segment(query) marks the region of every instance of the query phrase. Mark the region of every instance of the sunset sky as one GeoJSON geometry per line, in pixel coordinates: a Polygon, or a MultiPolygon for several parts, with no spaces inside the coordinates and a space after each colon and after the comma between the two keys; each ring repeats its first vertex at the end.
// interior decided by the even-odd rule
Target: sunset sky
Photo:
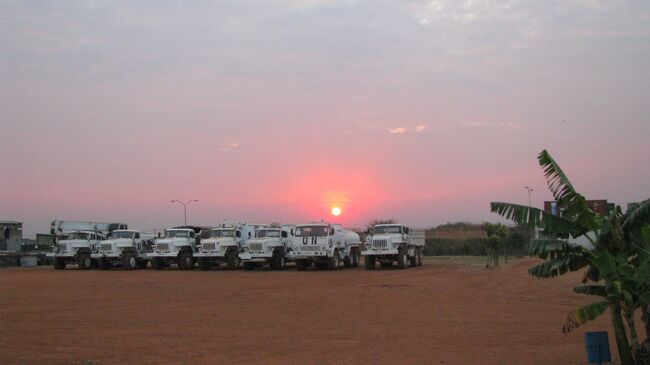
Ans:
{"type": "Polygon", "coordinates": [[[214,2],[2,1],[0,8],[0,219],[24,221],[26,237],[47,230],[52,219],[126,222],[142,230],[182,224],[183,210],[171,199],[199,199],[188,210],[189,223],[215,225],[225,219],[295,223],[331,217],[331,207],[340,206],[343,214],[335,220],[358,228],[374,218],[393,218],[420,228],[452,221],[497,221],[489,211],[489,201],[527,202],[526,185],[531,186],[534,206],[551,198],[535,156],[548,148],[584,195],[623,204],[650,198],[650,1],[357,1],[283,0],[258,2],[228,1],[214,2]]]}

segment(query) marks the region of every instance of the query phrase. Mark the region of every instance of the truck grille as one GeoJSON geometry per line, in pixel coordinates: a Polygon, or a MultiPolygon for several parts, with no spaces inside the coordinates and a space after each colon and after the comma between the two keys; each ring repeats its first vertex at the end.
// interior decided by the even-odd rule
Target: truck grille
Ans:
{"type": "Polygon", "coordinates": [[[58,244],[58,248],[59,252],[67,252],[67,244],[58,244]]]}
{"type": "Polygon", "coordinates": [[[112,250],[112,244],[108,243],[102,243],[100,246],[100,250],[103,252],[111,252],[112,250]]]}
{"type": "Polygon", "coordinates": [[[214,251],[215,249],[215,244],[214,242],[210,242],[208,243],[203,243],[202,246],[203,250],[210,251],[214,251]]]}
{"type": "Polygon", "coordinates": [[[169,244],[165,243],[159,243],[157,244],[156,245],[156,251],[160,252],[169,251],[169,244]]]}
{"type": "Polygon", "coordinates": [[[301,251],[308,251],[312,252],[316,251],[320,251],[323,249],[319,246],[303,246],[298,249],[301,251]]]}
{"type": "Polygon", "coordinates": [[[387,240],[383,239],[385,240],[373,240],[373,241],[372,245],[373,249],[386,249],[388,248],[388,244],[387,240]]]}
{"type": "Polygon", "coordinates": [[[251,243],[249,246],[250,251],[253,252],[263,252],[263,244],[261,243],[251,243]]]}

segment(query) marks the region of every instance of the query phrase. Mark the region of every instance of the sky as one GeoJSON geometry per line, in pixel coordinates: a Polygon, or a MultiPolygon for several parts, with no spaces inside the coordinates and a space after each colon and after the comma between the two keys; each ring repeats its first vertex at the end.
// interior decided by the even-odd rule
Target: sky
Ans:
{"type": "Polygon", "coordinates": [[[416,227],[428,227],[452,221],[499,221],[489,208],[490,201],[529,202],[525,186],[533,187],[532,204],[538,206],[551,198],[535,156],[547,148],[570,177],[575,187],[589,198],[603,198],[621,204],[650,198],[650,119],[650,1],[402,1],[272,0],[258,1],[1,1],[0,15],[0,219],[23,221],[25,236],[47,231],[51,220],[117,221],[145,230],[183,224],[183,207],[170,201],[198,199],[188,206],[188,224],[216,225],[225,220],[295,223],[324,219],[360,228],[373,219],[392,218],[416,227]],[[330,209],[339,205],[342,215],[332,218],[330,209]]]}

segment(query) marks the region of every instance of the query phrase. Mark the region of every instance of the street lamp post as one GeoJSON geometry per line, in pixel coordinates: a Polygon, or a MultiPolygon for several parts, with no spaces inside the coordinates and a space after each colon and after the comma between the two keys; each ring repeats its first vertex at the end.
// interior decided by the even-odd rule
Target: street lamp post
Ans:
{"type": "Polygon", "coordinates": [[[184,220],[186,226],[187,224],[187,216],[186,211],[187,205],[188,205],[192,202],[198,202],[198,200],[194,199],[190,200],[185,202],[183,202],[179,200],[171,200],[172,203],[176,202],[182,204],[184,209],[184,220]]]}

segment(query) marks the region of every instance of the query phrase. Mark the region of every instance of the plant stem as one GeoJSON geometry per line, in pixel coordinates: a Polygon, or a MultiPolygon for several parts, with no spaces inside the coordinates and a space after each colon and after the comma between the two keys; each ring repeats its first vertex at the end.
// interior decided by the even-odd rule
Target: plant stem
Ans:
{"type": "Polygon", "coordinates": [[[614,329],[618,352],[621,363],[621,365],[635,365],[635,362],[632,356],[625,329],[625,326],[621,317],[621,309],[618,303],[610,303],[611,317],[612,324],[614,329]]]}

